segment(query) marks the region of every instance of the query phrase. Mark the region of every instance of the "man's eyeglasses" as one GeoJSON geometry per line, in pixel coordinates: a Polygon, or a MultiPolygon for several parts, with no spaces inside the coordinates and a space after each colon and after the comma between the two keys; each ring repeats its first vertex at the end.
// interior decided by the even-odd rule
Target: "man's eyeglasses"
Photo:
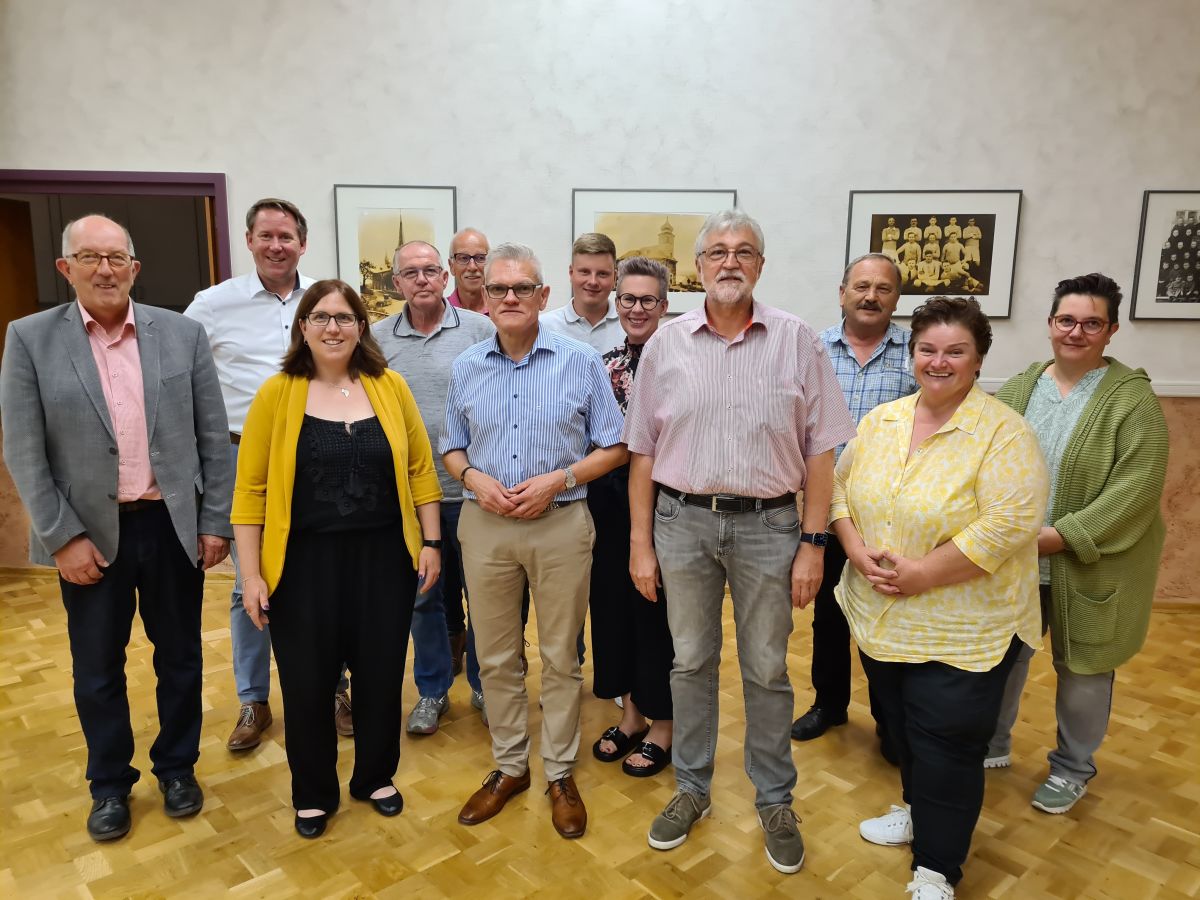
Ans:
{"type": "Polygon", "coordinates": [[[327,327],[331,319],[336,322],[340,328],[346,328],[355,325],[359,319],[353,313],[339,313],[332,315],[325,312],[315,312],[307,315],[305,318],[308,323],[316,327],[327,327]]]}
{"type": "Polygon", "coordinates": [[[510,290],[518,300],[526,300],[532,298],[537,290],[542,287],[542,283],[522,283],[514,285],[494,284],[486,284],[484,289],[490,299],[501,300],[506,298],[510,290]]]}
{"type": "Polygon", "coordinates": [[[402,279],[408,281],[415,281],[419,275],[423,275],[426,279],[431,281],[442,273],[442,268],[434,266],[429,266],[420,268],[406,268],[401,270],[396,274],[402,279]]]}
{"type": "Polygon", "coordinates": [[[451,260],[459,265],[466,266],[473,262],[479,267],[483,266],[487,258],[487,254],[477,254],[455,253],[450,256],[451,260]]]}
{"type": "Polygon", "coordinates": [[[631,310],[640,305],[644,311],[650,311],[656,308],[659,304],[663,302],[662,298],[648,295],[644,296],[638,296],[627,293],[616,296],[616,302],[619,307],[626,310],[631,310]]]}
{"type": "Polygon", "coordinates": [[[1056,329],[1064,333],[1069,333],[1079,326],[1086,335],[1096,335],[1107,329],[1112,324],[1105,320],[1094,319],[1079,320],[1069,315],[1051,316],[1051,321],[1056,329]]]}
{"type": "Polygon", "coordinates": [[[729,249],[719,246],[706,249],[701,254],[709,263],[724,263],[731,253],[739,265],[750,264],[761,255],[757,250],[747,247],[741,247],[734,249],[729,249]]]}
{"type": "Polygon", "coordinates": [[[91,251],[84,251],[68,255],[74,259],[76,263],[85,268],[97,268],[101,260],[107,260],[110,267],[115,270],[127,268],[131,265],[134,258],[125,253],[120,252],[109,254],[103,254],[91,251]]]}

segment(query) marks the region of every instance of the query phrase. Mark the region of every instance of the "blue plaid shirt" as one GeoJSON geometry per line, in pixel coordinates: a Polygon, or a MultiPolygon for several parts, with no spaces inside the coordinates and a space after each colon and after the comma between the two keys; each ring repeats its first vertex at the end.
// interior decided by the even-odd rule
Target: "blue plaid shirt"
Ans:
{"type": "MultiPolygon", "coordinates": [[[[895,400],[913,393],[917,390],[908,349],[910,331],[891,322],[884,338],[873,352],[865,365],[861,366],[843,335],[843,321],[821,332],[820,337],[825,345],[855,424],[860,423],[864,416],[878,405],[895,400]]],[[[836,447],[835,457],[839,457],[846,444],[836,447]]]]}

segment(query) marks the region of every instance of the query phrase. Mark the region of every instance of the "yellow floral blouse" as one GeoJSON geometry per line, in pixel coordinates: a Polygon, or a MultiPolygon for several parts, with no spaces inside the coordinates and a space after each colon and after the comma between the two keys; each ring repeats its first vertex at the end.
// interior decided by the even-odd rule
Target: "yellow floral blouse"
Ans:
{"type": "Polygon", "coordinates": [[[866,416],[838,462],[830,521],[849,517],[867,545],[917,560],[948,540],[988,574],[900,600],[875,592],[870,582],[848,562],[836,593],[860,649],[878,661],[916,663],[937,660],[967,671],[985,672],[999,663],[1015,634],[1032,647],[1040,645],[1041,634],[1036,537],[1043,520],[1048,492],[1048,473],[1035,436],[1022,417],[975,385],[947,423],[908,454],[918,393],[877,407],[866,416]]]}

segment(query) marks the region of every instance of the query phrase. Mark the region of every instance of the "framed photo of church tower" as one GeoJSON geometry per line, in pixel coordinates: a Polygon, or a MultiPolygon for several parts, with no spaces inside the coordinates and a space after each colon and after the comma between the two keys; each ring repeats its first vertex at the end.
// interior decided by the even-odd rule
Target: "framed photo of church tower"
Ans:
{"type": "Polygon", "coordinates": [[[662,262],[670,272],[669,311],[675,313],[697,308],[703,303],[704,293],[695,264],[694,244],[700,229],[708,214],[737,206],[737,190],[689,190],[683,189],[643,190],[573,189],[571,241],[582,233],[597,232],[608,235],[616,244],[618,261],[633,256],[645,256],[662,262]]]}
{"type": "Polygon", "coordinates": [[[336,184],[334,188],[336,250],[339,278],[353,286],[362,296],[372,320],[378,321],[399,311],[404,303],[392,282],[392,259],[395,249],[402,243],[413,240],[423,240],[435,246],[445,256],[457,227],[456,188],[452,186],[401,186],[336,184]]]}
{"type": "Polygon", "coordinates": [[[1130,306],[1130,319],[1147,320],[1200,320],[1200,191],[1148,191],[1144,192],[1141,225],[1130,306]]]}

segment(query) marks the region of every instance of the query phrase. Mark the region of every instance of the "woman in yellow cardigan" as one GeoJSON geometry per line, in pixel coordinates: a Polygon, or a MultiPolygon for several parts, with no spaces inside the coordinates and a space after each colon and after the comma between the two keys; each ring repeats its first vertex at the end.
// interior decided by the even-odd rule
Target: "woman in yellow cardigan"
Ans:
{"type": "Polygon", "coordinates": [[[327,707],[344,661],[355,677],[354,729],[355,761],[349,792],[387,817],[400,813],[404,800],[391,782],[398,764],[404,663],[416,590],[429,590],[440,574],[439,486],[426,431],[408,385],[387,364],[367,325],[367,310],[356,292],[344,282],[324,279],[311,286],[300,301],[281,372],[262,385],[249,411],[240,446],[232,520],[241,555],[245,610],[258,629],[270,622],[286,720],[286,743],[298,834],[318,838],[338,806],[337,735],[327,707]]]}

